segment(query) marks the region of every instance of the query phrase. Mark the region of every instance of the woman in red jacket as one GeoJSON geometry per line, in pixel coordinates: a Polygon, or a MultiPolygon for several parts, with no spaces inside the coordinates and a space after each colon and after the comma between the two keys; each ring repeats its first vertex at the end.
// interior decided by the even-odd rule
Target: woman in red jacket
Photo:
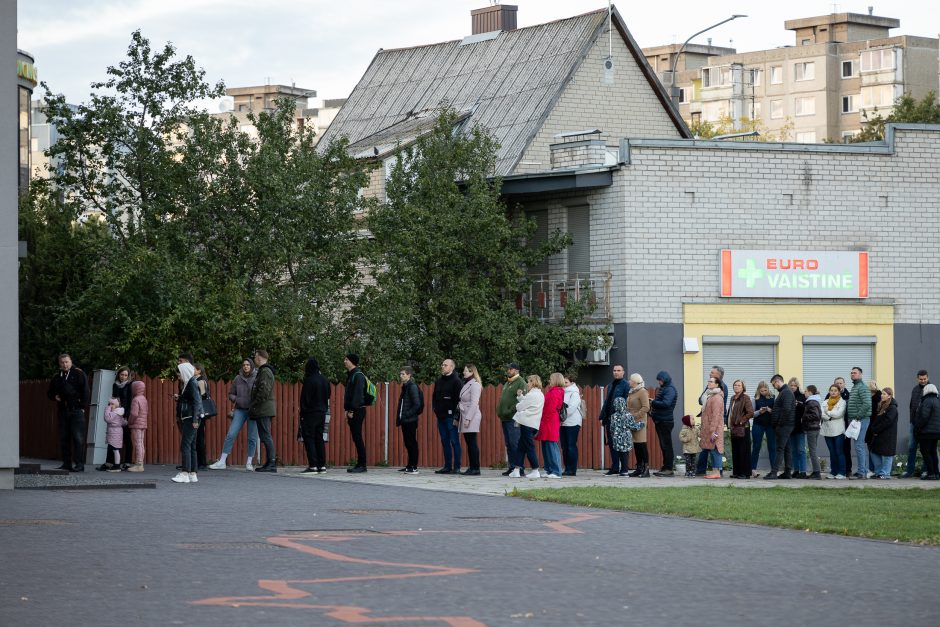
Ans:
{"type": "Polygon", "coordinates": [[[541,441],[541,449],[547,478],[561,478],[561,460],[559,444],[560,436],[560,422],[559,411],[562,407],[564,396],[564,377],[561,373],[555,372],[550,375],[548,388],[545,393],[545,398],[539,430],[535,439],[541,441]]]}

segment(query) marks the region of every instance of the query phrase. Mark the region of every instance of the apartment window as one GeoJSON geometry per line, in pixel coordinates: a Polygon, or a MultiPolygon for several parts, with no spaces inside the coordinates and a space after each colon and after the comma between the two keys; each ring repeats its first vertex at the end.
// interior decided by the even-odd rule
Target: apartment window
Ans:
{"type": "Polygon", "coordinates": [[[726,67],[710,67],[702,69],[702,87],[714,87],[723,85],[727,85],[731,83],[731,75],[730,68],[726,67]]]}
{"type": "Polygon", "coordinates": [[[796,132],[796,141],[799,143],[816,143],[816,131],[807,131],[803,132],[796,132]]]}
{"type": "Polygon", "coordinates": [[[811,45],[812,41],[811,39],[804,39],[801,41],[801,45],[805,46],[810,45],[811,45]]]}
{"type": "Polygon", "coordinates": [[[893,106],[895,97],[895,86],[891,85],[883,85],[877,86],[863,87],[861,91],[862,108],[883,107],[893,106]]]}
{"type": "Polygon", "coordinates": [[[848,131],[844,131],[841,133],[842,143],[849,143],[851,139],[857,135],[861,131],[857,130],[852,130],[848,131]]]}
{"type": "Polygon", "coordinates": [[[679,103],[686,103],[687,101],[687,93],[685,88],[679,88],[679,103]]]}
{"type": "Polygon", "coordinates": [[[783,119],[783,100],[770,100],[770,119],[783,119]]]}
{"type": "Polygon", "coordinates": [[[842,97],[842,113],[854,113],[858,111],[858,95],[849,95],[842,97]]]}
{"type": "Polygon", "coordinates": [[[842,67],[841,76],[844,80],[844,78],[850,78],[855,76],[855,65],[854,61],[849,61],[842,61],[842,67]]]}
{"type": "Polygon", "coordinates": [[[796,116],[806,116],[815,114],[815,97],[798,97],[794,99],[794,112],[796,116]]]}
{"type": "Polygon", "coordinates": [[[783,80],[783,70],[782,66],[771,66],[770,71],[771,80],[771,84],[782,84],[783,80]]]}
{"type": "Polygon", "coordinates": [[[762,77],[762,70],[758,69],[750,69],[751,84],[756,87],[761,85],[762,77]]]}
{"type": "Polygon", "coordinates": [[[794,80],[797,81],[813,80],[815,77],[815,73],[814,68],[815,66],[814,62],[801,62],[794,65],[794,80]]]}
{"type": "Polygon", "coordinates": [[[879,49],[877,50],[871,50],[862,52],[860,56],[860,68],[862,72],[895,69],[895,58],[894,49],[879,49]]]}

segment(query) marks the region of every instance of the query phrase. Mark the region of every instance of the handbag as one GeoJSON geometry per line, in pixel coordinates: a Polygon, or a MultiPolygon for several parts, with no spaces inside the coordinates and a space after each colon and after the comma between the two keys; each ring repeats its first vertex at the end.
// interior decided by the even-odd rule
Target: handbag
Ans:
{"type": "Polygon", "coordinates": [[[563,402],[559,408],[558,412],[560,423],[564,423],[568,417],[568,405],[563,402]]]}
{"type": "Polygon", "coordinates": [[[217,407],[215,402],[212,398],[210,394],[208,385],[206,385],[206,394],[202,401],[204,418],[209,418],[217,415],[217,407]]]}
{"type": "Polygon", "coordinates": [[[856,440],[861,432],[861,423],[858,419],[853,419],[850,423],[845,430],[845,437],[851,439],[856,440]]]}

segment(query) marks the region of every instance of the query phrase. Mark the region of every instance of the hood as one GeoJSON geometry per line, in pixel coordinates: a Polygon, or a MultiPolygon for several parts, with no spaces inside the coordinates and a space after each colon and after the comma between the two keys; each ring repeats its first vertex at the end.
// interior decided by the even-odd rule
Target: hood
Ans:
{"type": "Polygon", "coordinates": [[[187,362],[185,362],[178,365],[177,368],[180,376],[180,380],[183,387],[187,385],[190,379],[193,378],[195,370],[193,365],[187,362]]]}
{"type": "Polygon", "coordinates": [[[109,404],[108,402],[109,407],[114,408],[116,408],[120,406],[120,401],[117,397],[113,397],[109,399],[109,404]]]}
{"type": "Polygon", "coordinates": [[[822,399],[820,395],[818,394],[814,394],[806,398],[806,402],[812,401],[814,400],[819,403],[821,404],[822,403],[822,399]]]}
{"type": "Polygon", "coordinates": [[[306,362],[305,371],[305,378],[308,378],[313,375],[319,373],[320,369],[317,359],[311,358],[306,362]]]}
{"type": "Polygon", "coordinates": [[[938,388],[933,384],[929,383],[924,386],[923,391],[923,396],[927,396],[931,394],[938,395],[938,388]]]}
{"type": "Polygon", "coordinates": [[[671,385],[672,381],[670,374],[665,370],[658,372],[655,378],[662,381],[664,386],[671,385]]]}
{"type": "Polygon", "coordinates": [[[274,367],[268,362],[257,368],[258,372],[259,371],[264,368],[267,368],[271,370],[272,375],[274,375],[276,371],[274,367]]]}
{"type": "Polygon", "coordinates": [[[143,381],[138,381],[133,382],[131,387],[133,396],[140,396],[144,395],[146,386],[143,381]]]}
{"type": "Polygon", "coordinates": [[[248,359],[243,361],[239,367],[237,375],[243,378],[243,379],[247,379],[251,377],[256,371],[256,367],[252,360],[248,359]],[[250,372],[246,376],[243,371],[242,367],[246,362],[250,364],[250,372]]]}

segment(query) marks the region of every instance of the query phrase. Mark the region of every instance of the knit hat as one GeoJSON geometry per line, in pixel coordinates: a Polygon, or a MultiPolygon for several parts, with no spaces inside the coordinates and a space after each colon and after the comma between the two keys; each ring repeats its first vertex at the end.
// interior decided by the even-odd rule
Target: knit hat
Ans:
{"type": "Polygon", "coordinates": [[[358,354],[353,353],[349,353],[345,356],[348,361],[350,361],[354,366],[358,366],[359,362],[359,358],[358,354]]]}
{"type": "Polygon", "coordinates": [[[681,420],[683,425],[690,427],[692,426],[691,420],[691,416],[689,415],[684,415],[681,420]]]}

